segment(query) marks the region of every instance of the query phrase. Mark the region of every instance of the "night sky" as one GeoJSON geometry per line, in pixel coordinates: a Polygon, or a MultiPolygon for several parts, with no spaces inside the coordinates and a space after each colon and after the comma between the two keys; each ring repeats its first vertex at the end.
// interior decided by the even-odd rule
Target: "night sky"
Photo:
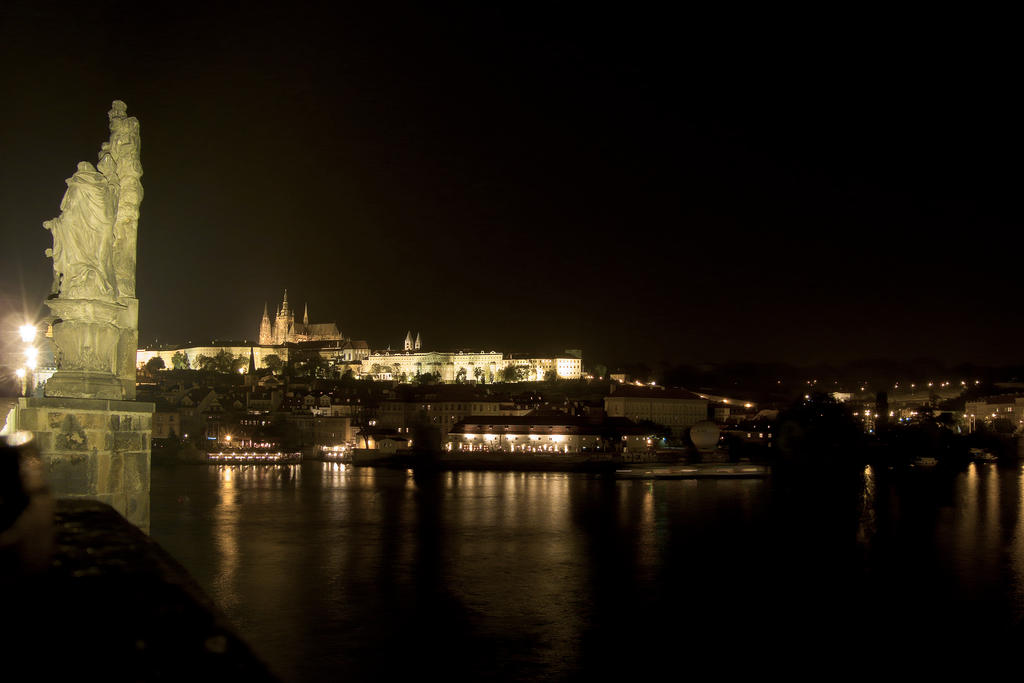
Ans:
{"type": "Polygon", "coordinates": [[[159,16],[120,4],[78,4],[74,17],[42,3],[6,4],[0,11],[0,151],[0,303],[3,315],[38,310],[52,280],[43,221],[53,217],[77,161],[96,159],[111,99],[123,99],[141,122],[145,196],[139,228],[140,335],[143,342],[255,337],[265,301],[272,310],[286,286],[293,305],[309,304],[312,322],[336,321],[347,336],[398,348],[408,329],[421,332],[427,347],[538,351],[582,348],[588,360],[841,362],[866,357],[1007,363],[1021,360],[1021,161],[1020,53],[1007,18],[859,16],[709,16],[618,6],[613,10],[513,6],[427,10],[391,5],[374,11],[288,3],[224,3],[215,11],[181,2],[159,16]]]}

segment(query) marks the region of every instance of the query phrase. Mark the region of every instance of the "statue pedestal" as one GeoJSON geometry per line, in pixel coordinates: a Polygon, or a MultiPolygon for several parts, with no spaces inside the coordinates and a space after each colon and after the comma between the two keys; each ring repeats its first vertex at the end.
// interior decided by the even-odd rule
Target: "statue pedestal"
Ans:
{"type": "Polygon", "coordinates": [[[131,401],[46,397],[19,399],[15,411],[14,428],[33,432],[36,447],[40,453],[52,493],[57,497],[94,499],[108,504],[148,534],[150,523],[150,476],[152,416],[155,404],[131,401]]]}
{"type": "Polygon", "coordinates": [[[58,319],[53,326],[54,343],[58,351],[58,370],[47,383],[44,394],[49,397],[56,397],[121,400],[127,397],[124,383],[118,375],[120,370],[119,347],[122,343],[123,327],[128,323],[132,309],[137,316],[137,301],[134,308],[121,304],[97,300],[52,298],[46,302],[58,319]]]}
{"type": "Polygon", "coordinates": [[[46,383],[44,392],[47,397],[106,399],[121,400],[124,395],[124,389],[121,380],[115,376],[95,373],[59,370],[46,383]]]}

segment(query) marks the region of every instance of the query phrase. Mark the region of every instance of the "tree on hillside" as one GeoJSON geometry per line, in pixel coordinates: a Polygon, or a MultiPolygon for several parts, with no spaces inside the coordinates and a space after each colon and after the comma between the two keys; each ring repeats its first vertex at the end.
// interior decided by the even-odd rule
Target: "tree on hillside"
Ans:
{"type": "Polygon", "coordinates": [[[232,360],[231,367],[231,371],[235,373],[243,372],[248,368],[249,358],[248,354],[240,354],[232,360]]]}
{"type": "Polygon", "coordinates": [[[190,368],[189,360],[187,355],[188,354],[182,351],[177,351],[172,356],[171,360],[172,366],[175,370],[188,369],[190,368]]]}
{"type": "Polygon", "coordinates": [[[222,349],[216,356],[212,357],[201,355],[197,358],[197,365],[199,369],[204,370],[227,374],[231,373],[234,369],[235,358],[233,355],[222,349]]]}
{"type": "Polygon", "coordinates": [[[514,366],[510,365],[502,369],[499,376],[502,382],[509,383],[523,381],[527,376],[529,372],[528,368],[524,366],[514,366]]]}
{"type": "Polygon", "coordinates": [[[263,357],[262,362],[263,366],[270,370],[275,375],[280,374],[285,364],[278,354],[269,354],[263,357]]]}
{"type": "Polygon", "coordinates": [[[296,376],[316,377],[325,378],[330,370],[330,365],[328,361],[317,354],[313,353],[295,363],[296,376]]]}
{"type": "Polygon", "coordinates": [[[151,376],[155,376],[158,371],[165,369],[166,366],[164,360],[159,356],[155,356],[145,363],[146,372],[151,376]]]}

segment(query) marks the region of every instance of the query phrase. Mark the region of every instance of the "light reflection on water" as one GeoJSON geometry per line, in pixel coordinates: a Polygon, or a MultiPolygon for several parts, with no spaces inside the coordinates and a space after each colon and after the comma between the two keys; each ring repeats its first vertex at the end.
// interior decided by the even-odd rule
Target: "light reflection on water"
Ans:
{"type": "Polygon", "coordinates": [[[605,677],[618,670],[634,671],[671,659],[682,643],[709,653],[741,637],[748,647],[772,647],[785,632],[812,643],[841,626],[934,634],[968,620],[977,633],[1019,627],[1024,609],[1024,477],[1020,471],[975,464],[960,474],[924,471],[897,475],[867,469],[857,496],[795,494],[762,480],[617,481],[565,473],[464,472],[418,475],[410,471],[352,467],[339,463],[306,463],[291,466],[158,468],[153,471],[153,536],[189,569],[249,641],[287,681],[320,680],[327,676],[371,680],[438,673],[448,678],[523,680],[605,677]],[[623,650],[643,653],[642,659],[621,656],[623,650]]]}

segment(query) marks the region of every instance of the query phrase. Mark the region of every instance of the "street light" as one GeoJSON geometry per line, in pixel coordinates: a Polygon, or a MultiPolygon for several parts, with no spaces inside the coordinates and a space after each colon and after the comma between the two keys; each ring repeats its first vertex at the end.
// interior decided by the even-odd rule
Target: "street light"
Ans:
{"type": "Polygon", "coordinates": [[[37,367],[39,352],[32,344],[37,334],[37,329],[35,324],[27,322],[24,324],[20,325],[18,329],[19,335],[23,343],[27,345],[24,350],[25,364],[24,368],[19,368],[16,373],[21,381],[22,387],[22,395],[28,395],[30,388],[34,391],[34,382],[32,378],[32,374],[37,367]]]}

